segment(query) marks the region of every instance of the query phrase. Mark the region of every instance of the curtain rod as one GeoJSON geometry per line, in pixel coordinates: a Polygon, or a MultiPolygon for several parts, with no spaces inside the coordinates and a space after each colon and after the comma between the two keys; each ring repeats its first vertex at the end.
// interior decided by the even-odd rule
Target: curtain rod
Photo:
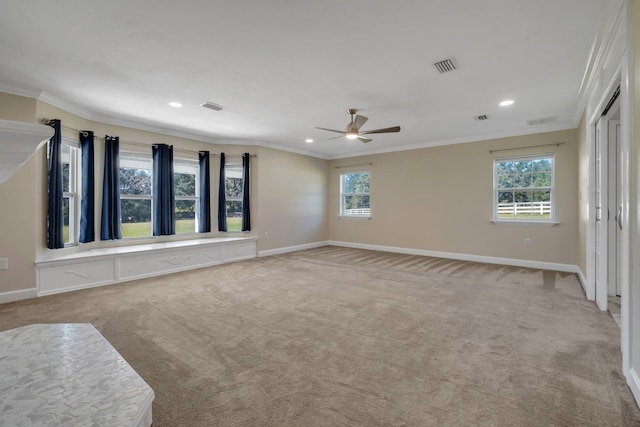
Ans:
{"type": "Polygon", "coordinates": [[[333,167],[337,169],[343,168],[346,168],[364,166],[370,166],[374,164],[372,163],[365,163],[361,164],[345,165],[337,166],[333,167]]]}
{"type": "MultiPolygon", "coordinates": [[[[148,144],[140,142],[124,140],[121,140],[122,143],[144,147],[150,147],[158,144],[148,144]]],[[[60,126],[67,130],[73,131],[78,133],[82,133],[84,136],[88,136],[88,131],[84,130],[79,130],[65,125],[60,126]]],[[[174,150],[178,151],[198,154],[207,150],[193,150],[177,148],[174,150]]],[[[40,120],[43,124],[47,125],[53,120],[46,118],[44,118],[40,120]]],[[[210,156],[219,156],[219,153],[211,153],[210,151],[210,156]]],[[[255,154],[250,154],[250,157],[256,158],[259,155],[255,154]]],[[[95,136],[93,137],[103,140],[106,138],[99,136],[95,136]]],[[[236,156],[241,156],[241,154],[235,155],[227,155],[231,157],[236,156]]]]}
{"type": "Polygon", "coordinates": [[[560,145],[564,145],[563,141],[560,143],[545,144],[522,147],[518,147],[502,149],[496,149],[488,151],[492,154],[496,152],[509,151],[513,150],[517,150],[540,147],[553,146],[559,147],[560,145]]]}

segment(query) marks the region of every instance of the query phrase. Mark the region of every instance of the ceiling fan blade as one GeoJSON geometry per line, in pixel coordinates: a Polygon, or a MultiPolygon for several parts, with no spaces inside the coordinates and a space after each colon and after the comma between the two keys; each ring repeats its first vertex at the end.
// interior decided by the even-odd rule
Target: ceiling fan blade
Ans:
{"type": "Polygon", "coordinates": [[[355,129],[356,131],[360,129],[360,127],[366,123],[368,119],[367,117],[359,115],[356,115],[354,121],[355,129]]]}
{"type": "Polygon", "coordinates": [[[358,138],[357,139],[364,143],[368,143],[368,142],[372,141],[372,139],[362,136],[358,136],[358,138]]]}
{"type": "Polygon", "coordinates": [[[316,142],[321,142],[333,140],[337,139],[342,138],[345,136],[343,135],[339,136],[338,136],[330,138],[319,140],[316,142]]]}
{"type": "Polygon", "coordinates": [[[333,132],[340,133],[344,135],[345,133],[345,131],[331,129],[320,127],[310,126],[313,128],[328,131],[333,132]]]}
{"type": "Polygon", "coordinates": [[[365,131],[363,131],[359,133],[363,135],[370,134],[391,133],[392,133],[401,131],[400,130],[400,126],[396,126],[392,127],[365,131]]]}

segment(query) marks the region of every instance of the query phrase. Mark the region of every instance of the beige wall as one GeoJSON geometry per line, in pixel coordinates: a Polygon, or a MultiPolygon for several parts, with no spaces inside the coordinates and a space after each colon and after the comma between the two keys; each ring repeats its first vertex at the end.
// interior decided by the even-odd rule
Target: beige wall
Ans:
{"type": "MultiPolygon", "coordinates": [[[[99,236],[104,141],[102,137],[106,134],[120,137],[121,149],[144,149],[140,144],[148,145],[150,152],[152,143],[166,143],[174,146],[174,157],[197,157],[197,150],[208,150],[213,153],[225,152],[228,158],[237,158],[245,152],[259,155],[252,160],[251,190],[252,194],[252,236],[264,235],[261,230],[269,231],[270,237],[258,242],[259,250],[263,250],[307,244],[327,240],[326,192],[327,188],[326,169],[328,161],[256,146],[219,143],[214,144],[91,121],[40,101],[0,93],[0,119],[14,120],[34,123],[44,118],[59,118],[65,127],[82,130],[93,130],[97,138],[95,144],[96,236],[99,236]]],[[[12,291],[34,289],[36,285],[35,261],[75,251],[79,248],[52,250],[46,249],[46,148],[42,148],[7,182],[0,186],[0,197],[11,202],[0,209],[0,257],[9,257],[9,270],[0,271],[0,294],[12,291]]],[[[212,200],[212,229],[217,230],[217,200],[219,156],[211,158],[212,200]]],[[[139,243],[135,241],[103,242],[99,241],[80,246],[81,249],[139,243]]],[[[63,136],[77,141],[77,132],[63,128],[63,136]]],[[[220,236],[219,232],[204,234],[190,236],[195,238],[220,236]]],[[[155,241],[169,240],[173,237],[162,237],[155,241]]]]}
{"type": "Polygon", "coordinates": [[[326,241],[328,235],[327,202],[327,160],[266,148],[260,148],[260,173],[258,179],[259,190],[258,203],[260,207],[259,231],[261,236],[258,245],[259,251],[271,250],[310,243],[326,241]],[[268,232],[268,238],[264,237],[268,232]]]}
{"type": "Polygon", "coordinates": [[[347,242],[473,255],[558,263],[575,265],[578,261],[578,147],[576,130],[569,130],[415,150],[335,160],[330,162],[329,197],[330,239],[347,242]],[[551,227],[527,226],[497,226],[490,222],[492,216],[493,158],[541,153],[556,153],[555,178],[558,225],[551,227]],[[345,166],[371,163],[371,200],[372,218],[368,220],[339,219],[339,175],[350,168],[345,166]],[[558,147],[554,146],[508,151],[491,154],[490,150],[560,143],[565,143],[558,147]],[[531,238],[531,247],[524,247],[524,238],[531,238]]]}
{"type": "Polygon", "coordinates": [[[579,198],[578,227],[578,265],[585,278],[588,278],[587,263],[587,244],[589,200],[588,194],[589,188],[589,159],[587,149],[587,138],[586,117],[584,113],[577,128],[578,158],[578,194],[579,198]]]}
{"type": "MultiPolygon", "coordinates": [[[[572,130],[328,161],[273,149],[249,145],[212,144],[91,121],[39,101],[0,94],[0,118],[35,122],[44,117],[61,119],[64,125],[72,128],[93,130],[98,137],[107,134],[120,137],[122,148],[133,147],[127,141],[145,144],[162,142],[175,145],[176,157],[204,149],[233,156],[246,152],[258,154],[252,161],[252,234],[260,237],[258,251],[268,251],[332,240],[366,244],[484,256],[569,264],[578,264],[583,257],[579,234],[579,139],[584,137],[572,130]],[[553,227],[497,226],[490,222],[492,211],[492,165],[495,156],[549,153],[556,154],[556,199],[559,224],[553,227]],[[339,199],[339,172],[336,166],[370,163],[371,167],[373,219],[366,221],[338,219],[339,199]],[[564,145],[490,154],[489,150],[560,143],[564,145]],[[531,247],[523,246],[523,238],[531,238],[531,247]]],[[[62,253],[46,249],[45,217],[46,207],[46,152],[43,148],[8,182],[0,187],[0,196],[12,201],[12,209],[0,209],[0,257],[9,257],[10,270],[0,272],[0,292],[35,288],[35,260],[62,253]]],[[[98,227],[102,172],[103,141],[96,138],[96,223],[98,227]]],[[[217,183],[219,159],[212,157],[212,220],[215,229],[217,183]]],[[[136,242],[97,242],[83,248],[136,243],[136,242]]],[[[75,131],[63,130],[64,137],[76,139],[75,131]]],[[[215,231],[207,237],[220,235],[215,231]]]]}
{"type": "MultiPolygon", "coordinates": [[[[37,196],[34,190],[35,186],[35,177],[36,160],[33,155],[8,181],[0,185],[0,198],[3,202],[0,208],[0,257],[8,258],[9,269],[0,271],[0,292],[6,292],[35,287],[35,269],[34,265],[36,233],[34,227],[36,219],[36,208],[37,196]]],[[[0,93],[0,119],[35,123],[36,102],[32,99],[0,93]]]]}

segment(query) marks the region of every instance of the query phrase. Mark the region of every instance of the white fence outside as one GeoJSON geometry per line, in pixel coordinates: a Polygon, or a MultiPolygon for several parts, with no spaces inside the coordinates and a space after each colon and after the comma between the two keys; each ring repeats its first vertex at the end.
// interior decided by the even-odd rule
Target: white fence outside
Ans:
{"type": "Polygon", "coordinates": [[[497,210],[498,217],[509,216],[515,216],[525,214],[529,215],[533,214],[546,215],[551,215],[551,202],[518,202],[514,203],[498,203],[497,210]]]}
{"type": "Polygon", "coordinates": [[[355,209],[345,209],[344,211],[344,215],[347,216],[352,216],[350,215],[359,216],[366,216],[370,215],[370,208],[357,208],[355,209]]]}

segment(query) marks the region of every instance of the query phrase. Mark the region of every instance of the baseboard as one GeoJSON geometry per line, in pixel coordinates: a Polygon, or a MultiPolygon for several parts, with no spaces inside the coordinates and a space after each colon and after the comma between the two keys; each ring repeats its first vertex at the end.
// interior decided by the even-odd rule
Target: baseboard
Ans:
{"type": "Polygon", "coordinates": [[[316,248],[330,245],[329,241],[320,241],[322,242],[317,242],[306,244],[299,245],[280,248],[268,250],[260,251],[258,253],[258,257],[263,257],[293,252],[303,250],[316,248]]]}
{"type": "Polygon", "coordinates": [[[31,289],[19,290],[0,293],[0,304],[8,303],[22,300],[36,298],[37,296],[37,291],[36,287],[31,289]]]}
{"type": "Polygon", "coordinates": [[[627,383],[629,386],[635,399],[637,404],[640,405],[640,378],[635,368],[631,368],[627,377],[627,383]]]}
{"type": "Polygon", "coordinates": [[[505,265],[529,268],[550,270],[574,273],[578,274],[580,270],[576,265],[526,260],[485,256],[455,253],[398,247],[364,244],[340,241],[327,241],[328,245],[380,251],[390,252],[450,259],[465,261],[505,265]]]}
{"type": "Polygon", "coordinates": [[[577,267],[577,271],[576,273],[586,295],[588,295],[587,290],[587,280],[582,271],[579,267],[577,267]]]}

